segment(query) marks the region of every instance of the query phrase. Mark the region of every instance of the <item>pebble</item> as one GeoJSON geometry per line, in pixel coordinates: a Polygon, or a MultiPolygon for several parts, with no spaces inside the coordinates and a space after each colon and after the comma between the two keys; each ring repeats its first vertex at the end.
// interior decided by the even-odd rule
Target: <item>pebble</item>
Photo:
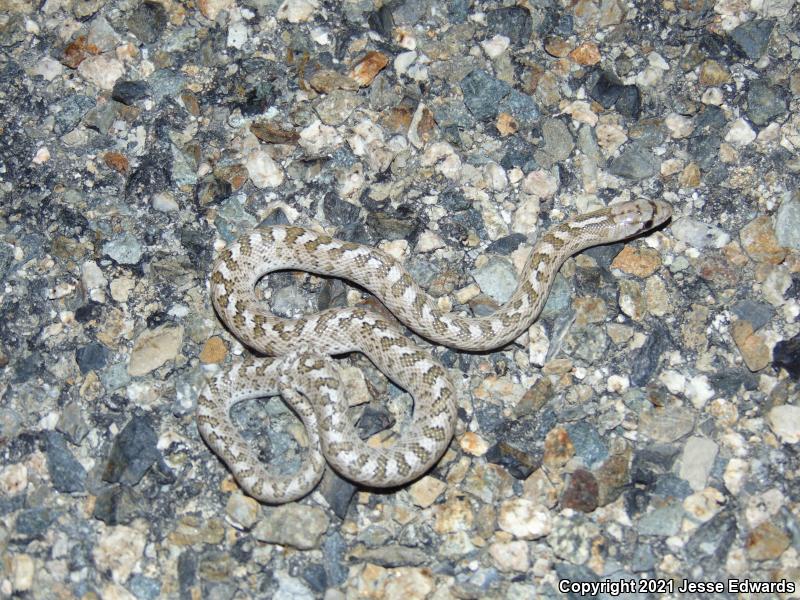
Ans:
{"type": "Polygon", "coordinates": [[[124,73],[124,68],[122,64],[119,60],[102,55],[97,56],[91,56],[82,61],[78,67],[79,74],[86,80],[102,90],[109,91],[113,89],[116,82],[124,73]]]}
{"type": "Polygon", "coordinates": [[[489,552],[497,568],[503,571],[508,571],[527,572],[530,567],[530,560],[527,542],[519,541],[501,542],[491,544],[489,548],[489,552]]]}
{"type": "Polygon", "coordinates": [[[756,138],[756,133],[745,119],[740,118],[733,122],[733,123],[725,136],[725,141],[733,144],[738,147],[743,147],[753,142],[756,138]]]}
{"type": "Polygon", "coordinates": [[[278,8],[276,15],[278,19],[285,20],[291,23],[299,23],[309,21],[319,7],[317,0],[285,0],[278,8]]]}
{"type": "Polygon", "coordinates": [[[142,332],[135,341],[128,365],[128,373],[132,376],[139,376],[144,375],[158,368],[177,357],[183,343],[184,326],[163,325],[153,329],[148,329],[142,332]]]}
{"type": "Polygon", "coordinates": [[[757,561],[773,560],[779,558],[784,551],[788,548],[791,542],[790,538],[784,530],[768,520],[754,529],[748,534],[745,542],[745,546],[748,557],[757,561]]]}
{"type": "Polygon", "coordinates": [[[437,478],[429,476],[425,476],[410,486],[409,490],[413,503],[422,508],[426,508],[434,504],[439,497],[443,494],[447,487],[447,484],[437,478]]]}
{"type": "Polygon", "coordinates": [[[155,209],[165,213],[172,212],[177,212],[180,208],[179,204],[170,192],[159,192],[152,195],[152,205],[155,209]]]}
{"type": "Polygon", "coordinates": [[[738,349],[747,366],[751,371],[756,372],[766,367],[772,361],[772,356],[769,348],[763,335],[754,331],[752,324],[747,321],[740,320],[733,323],[731,327],[731,333],[738,349]]]}
{"type": "Polygon", "coordinates": [[[768,47],[770,35],[776,22],[770,20],[760,19],[755,19],[750,21],[743,23],[732,30],[729,35],[736,48],[747,56],[751,60],[756,61],[765,53],[768,47]]]}
{"type": "Polygon", "coordinates": [[[782,247],[800,250],[800,194],[796,193],[792,195],[787,194],[784,198],[777,212],[775,220],[775,238],[778,245],[782,247]]]}
{"type": "Polygon", "coordinates": [[[800,379],[800,334],[798,334],[788,340],[781,340],[775,345],[773,353],[773,365],[778,368],[782,368],[786,369],[790,376],[795,379],[800,379]]]}
{"type": "Polygon", "coordinates": [[[671,230],[676,239],[683,241],[692,246],[699,249],[708,248],[721,248],[727,245],[730,241],[730,235],[718,227],[686,217],[682,217],[674,221],[671,226],[671,230]]]}
{"type": "Polygon", "coordinates": [[[661,265],[661,260],[659,252],[654,249],[648,248],[636,248],[632,246],[626,245],[620,253],[613,260],[611,267],[619,269],[629,274],[642,278],[648,277],[654,273],[661,265]]]}
{"type": "Polygon", "coordinates": [[[200,361],[205,364],[221,364],[224,360],[227,354],[227,349],[221,338],[215,336],[208,339],[199,355],[200,361]]]}
{"type": "Polygon", "coordinates": [[[496,117],[501,100],[509,94],[510,86],[506,83],[494,78],[485,71],[477,69],[472,71],[460,81],[460,86],[464,97],[464,101],[468,109],[477,120],[484,120],[496,117]]]}
{"type": "Polygon", "coordinates": [[[508,532],[518,539],[527,540],[534,540],[548,535],[552,528],[552,519],[549,511],[544,507],[524,498],[513,498],[502,503],[498,512],[498,524],[502,530],[508,532]]]}
{"type": "Polygon", "coordinates": [[[496,256],[490,258],[485,264],[474,270],[472,274],[476,282],[484,293],[500,304],[506,303],[518,286],[517,272],[508,260],[496,256]]]}
{"type": "Polygon", "coordinates": [[[637,524],[637,528],[640,535],[649,536],[669,536],[676,535],[680,530],[681,523],[685,515],[684,508],[680,502],[672,501],[660,506],[649,512],[641,516],[637,524]]]}
{"type": "Polygon", "coordinates": [[[781,88],[771,87],[763,80],[756,80],[751,83],[747,93],[747,107],[746,116],[757,126],[762,126],[766,125],[771,121],[782,117],[787,111],[787,103],[784,97],[784,93],[781,88]]]}
{"type": "Polygon", "coordinates": [[[320,547],[322,536],[328,529],[330,525],[330,520],[323,510],[318,507],[292,503],[275,507],[271,507],[263,510],[264,516],[255,526],[253,530],[253,535],[258,541],[289,546],[302,550],[306,550],[320,547]]]}
{"type": "Polygon", "coordinates": [[[127,581],[136,565],[143,555],[146,541],[146,536],[136,529],[123,525],[112,527],[106,527],[102,529],[96,545],[92,551],[92,556],[97,568],[109,572],[115,583],[123,584],[127,581]]]}
{"type": "Polygon", "coordinates": [[[32,589],[36,572],[36,567],[34,559],[29,555],[20,553],[12,556],[10,566],[11,586],[14,592],[22,593],[27,592],[32,589]]]}
{"type": "Polygon", "coordinates": [[[686,443],[681,458],[679,476],[688,482],[694,491],[700,490],[705,487],[719,449],[717,444],[711,440],[697,436],[691,436],[686,443]]]}
{"type": "Polygon", "coordinates": [[[510,39],[503,35],[496,35],[491,38],[483,41],[480,44],[489,59],[494,60],[501,56],[508,48],[510,44],[510,39]]]}
{"type": "Polygon", "coordinates": [[[240,493],[233,493],[229,498],[226,507],[226,514],[230,521],[239,529],[248,530],[252,528],[258,520],[260,515],[260,504],[255,500],[240,493]]]}
{"type": "Polygon", "coordinates": [[[752,259],[758,262],[764,262],[777,265],[784,261],[787,250],[779,245],[770,217],[762,216],[751,221],[740,230],[740,238],[743,248],[752,259]]]}
{"type": "Polygon", "coordinates": [[[626,179],[639,180],[645,179],[653,176],[659,173],[660,167],[660,160],[648,150],[635,144],[631,144],[616,158],[611,163],[609,170],[612,174],[626,179]]]}
{"type": "Polygon", "coordinates": [[[694,429],[694,417],[691,411],[682,407],[672,407],[668,409],[656,407],[643,410],[639,419],[639,434],[658,442],[668,443],[678,440],[694,429]]]}
{"type": "Polygon", "coordinates": [[[138,484],[147,472],[152,468],[168,480],[169,471],[157,446],[158,437],[153,428],[150,417],[146,416],[133,416],[118,435],[114,439],[102,474],[103,480],[113,484],[119,482],[132,486],[138,484]]]}
{"type": "Polygon", "coordinates": [[[767,418],[770,427],[773,431],[783,443],[794,444],[800,442],[800,406],[788,405],[780,405],[770,409],[767,418]]]}
{"type": "Polygon", "coordinates": [[[85,492],[87,474],[85,469],[69,450],[64,436],[56,432],[48,432],[46,449],[47,455],[47,467],[51,482],[54,488],[60,492],[64,493],[85,492]]]}
{"type": "Polygon", "coordinates": [[[140,242],[136,238],[129,234],[124,234],[113,239],[103,245],[103,253],[119,264],[129,265],[133,265],[139,262],[143,254],[143,248],[140,242]]]}
{"type": "Polygon", "coordinates": [[[266,151],[256,149],[249,153],[243,164],[247,170],[250,179],[255,186],[260,189],[277,187],[284,181],[284,175],[282,170],[279,166],[266,151]]]}
{"type": "Polygon", "coordinates": [[[390,60],[383,52],[372,51],[366,54],[354,67],[350,73],[350,78],[357,82],[361,87],[365,87],[371,84],[380,71],[384,69],[390,60]]]}
{"type": "Polygon", "coordinates": [[[587,513],[594,511],[598,505],[598,498],[599,490],[597,481],[592,473],[584,469],[577,469],[571,475],[567,486],[561,498],[561,503],[563,507],[572,509],[587,513]]]}

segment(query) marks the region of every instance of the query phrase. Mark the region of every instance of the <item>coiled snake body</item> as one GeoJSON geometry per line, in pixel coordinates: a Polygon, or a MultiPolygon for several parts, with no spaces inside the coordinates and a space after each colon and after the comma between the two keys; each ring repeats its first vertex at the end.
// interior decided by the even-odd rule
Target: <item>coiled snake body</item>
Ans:
{"type": "Polygon", "coordinates": [[[275,317],[259,304],[253,289],[260,278],[273,271],[291,269],[348,279],[371,291],[403,323],[426,339],[460,350],[483,351],[501,347],[524,333],[539,315],[558,269],[566,258],[586,248],[633,237],[660,225],[671,216],[671,206],[663,201],[634,200],[575,217],[547,231],[531,250],[516,290],[509,301],[488,317],[470,317],[439,311],[435,301],[415,283],[400,263],[380,250],[340,240],[303,228],[288,226],[267,227],[245,234],[223,251],[213,267],[210,284],[213,306],[233,334],[247,346],[270,357],[249,357],[211,379],[198,398],[197,422],[200,433],[215,453],[225,462],[244,491],[267,503],[283,503],[299,498],[313,489],[323,473],[325,461],[348,479],[373,487],[398,486],[421,476],[440,458],[453,436],[456,419],[454,389],[445,368],[392,323],[363,308],[334,308],[293,320],[275,317]],[[372,448],[360,440],[346,414],[348,404],[333,360],[327,357],[355,351],[365,354],[385,374],[414,397],[413,421],[390,448],[372,448]],[[286,476],[268,472],[230,420],[230,407],[244,399],[281,394],[303,421],[309,440],[308,454],[298,471],[286,476]]]}

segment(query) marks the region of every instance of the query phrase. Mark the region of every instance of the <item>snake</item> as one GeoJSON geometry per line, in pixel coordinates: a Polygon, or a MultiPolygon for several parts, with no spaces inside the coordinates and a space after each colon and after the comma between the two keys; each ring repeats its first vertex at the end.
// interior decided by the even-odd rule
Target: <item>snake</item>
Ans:
{"type": "Polygon", "coordinates": [[[361,306],[336,307],[292,319],[275,316],[258,299],[255,287],[262,277],[276,271],[300,271],[350,280],[374,295],[401,323],[426,340],[462,351],[485,352],[503,347],[524,334],[540,314],[561,264],[569,257],[589,247],[626,240],[652,230],[671,218],[672,205],[660,199],[633,199],[574,216],[548,229],[531,248],[512,296],[489,316],[473,316],[440,310],[436,300],[421,288],[398,260],[380,249],[338,239],[311,229],[290,225],[265,226],[245,233],[222,250],[212,268],[209,283],[212,306],[230,332],[254,352],[209,379],[198,396],[196,420],[200,434],[214,453],[225,463],[244,492],[263,503],[277,504],[298,500],[312,491],[324,474],[326,463],[346,479],[369,488],[394,488],[416,480],[434,466],[451,443],[457,423],[456,389],[447,370],[430,352],[416,343],[398,323],[361,306]],[[389,445],[363,442],[348,415],[349,402],[339,366],[332,357],[355,352],[363,354],[394,383],[411,394],[414,404],[410,421],[389,445]],[[298,468],[289,474],[268,469],[236,427],[230,415],[231,407],[244,400],[279,395],[304,423],[308,447],[298,468]]]}

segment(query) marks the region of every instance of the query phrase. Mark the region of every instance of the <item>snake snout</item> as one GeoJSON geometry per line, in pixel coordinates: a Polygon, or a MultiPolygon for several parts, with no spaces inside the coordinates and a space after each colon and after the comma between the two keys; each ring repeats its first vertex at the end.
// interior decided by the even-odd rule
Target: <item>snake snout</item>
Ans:
{"type": "Polygon", "coordinates": [[[670,204],[662,200],[638,199],[617,205],[619,207],[618,222],[627,235],[634,235],[651,230],[667,221],[672,216],[672,208],[670,204]]]}
{"type": "Polygon", "coordinates": [[[673,210],[671,204],[662,200],[648,200],[649,205],[650,203],[652,224],[651,227],[655,227],[664,223],[671,218],[673,210]]]}

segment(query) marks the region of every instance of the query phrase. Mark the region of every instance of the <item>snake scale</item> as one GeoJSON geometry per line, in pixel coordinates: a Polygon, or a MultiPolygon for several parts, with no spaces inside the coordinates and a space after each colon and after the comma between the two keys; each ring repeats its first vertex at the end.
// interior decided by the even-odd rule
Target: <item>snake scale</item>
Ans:
{"type": "Polygon", "coordinates": [[[370,487],[399,486],[420,476],[436,463],[451,441],[457,419],[454,387],[444,366],[406,336],[400,328],[374,312],[357,307],[336,308],[295,319],[278,318],[258,303],[254,286],[265,274],[280,270],[299,270],[351,280],[371,292],[404,324],[424,338],[452,348],[470,351],[489,351],[507,344],[523,334],[540,314],[556,274],[566,258],[591,246],[619,241],[644,233],[665,222],[672,215],[671,205],[661,200],[632,200],[573,217],[547,231],[531,250],[514,295],[490,316],[472,317],[440,312],[434,299],[418,286],[399,262],[378,249],[336,239],[298,226],[274,226],[257,229],[240,237],[222,251],[211,272],[210,287],[212,302],[221,319],[241,342],[267,357],[250,356],[212,378],[199,394],[197,416],[198,429],[212,450],[225,462],[244,491],[262,502],[281,503],[298,499],[311,491],[322,476],[326,461],[345,478],[370,487]],[[346,413],[348,404],[335,362],[328,357],[351,352],[362,352],[390,379],[410,393],[415,402],[411,422],[391,447],[373,448],[360,439],[346,413]],[[308,436],[308,451],[297,471],[286,476],[268,471],[231,421],[230,408],[242,400],[280,394],[302,420],[308,436]]]}

